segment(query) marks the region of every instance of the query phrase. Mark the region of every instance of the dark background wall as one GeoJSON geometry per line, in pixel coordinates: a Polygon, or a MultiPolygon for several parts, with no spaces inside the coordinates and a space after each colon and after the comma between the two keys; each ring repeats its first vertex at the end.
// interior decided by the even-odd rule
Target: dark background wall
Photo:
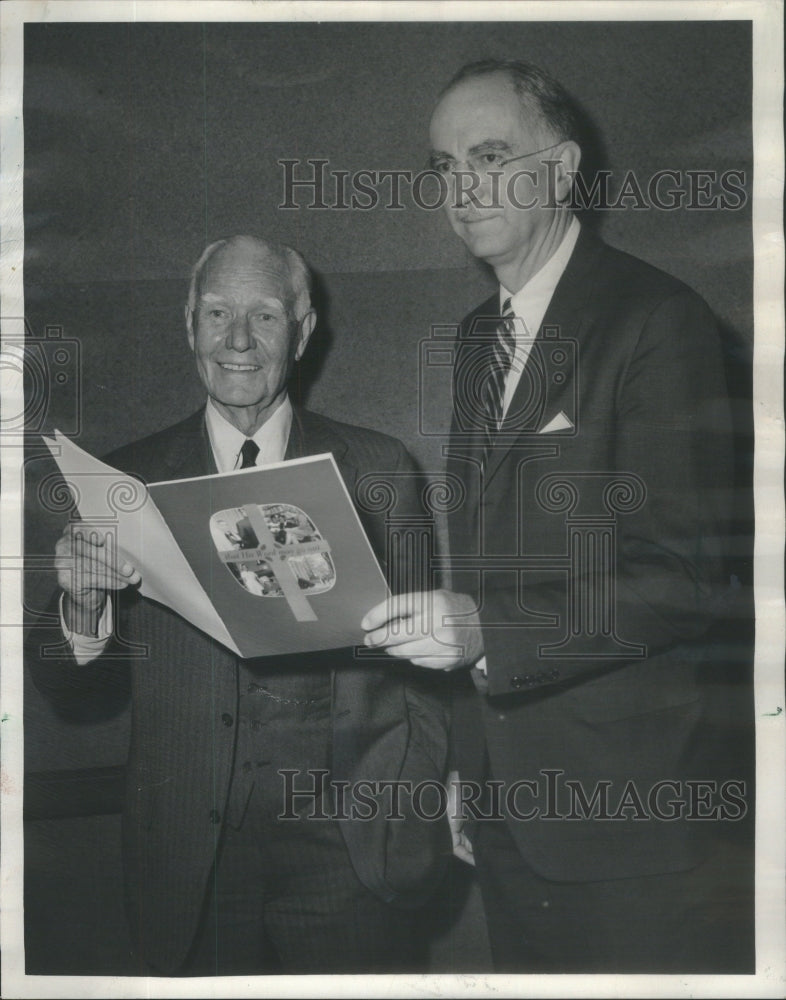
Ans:
{"type": "MultiPolygon", "coordinates": [[[[418,170],[426,164],[428,120],[436,93],[463,62],[488,55],[529,59],[551,72],[580,100],[590,126],[593,163],[611,171],[610,190],[616,193],[631,170],[643,185],[659,170],[743,170],[748,201],[737,210],[633,208],[590,213],[584,220],[611,242],[682,278],[706,296],[724,331],[741,444],[740,483],[748,476],[749,357],[752,343],[751,144],[751,30],[747,22],[160,24],[27,24],[25,34],[25,315],[35,338],[53,326],[79,345],[79,365],[65,389],[55,385],[40,417],[41,427],[59,426],[96,455],[176,421],[204,401],[185,340],[182,313],[190,267],[207,242],[241,231],[269,236],[299,247],[320,276],[320,324],[298,384],[301,398],[328,415],[397,434],[430,472],[441,469],[440,437],[420,433],[419,384],[427,379],[428,420],[438,430],[447,424],[447,387],[419,366],[419,351],[433,324],[455,323],[494,286],[488,273],[468,255],[440,213],[418,210],[405,193],[401,209],[384,208],[389,181],[375,210],[280,209],[285,198],[282,159],[328,159],[326,170],[418,170]]],[[[124,760],[128,714],[87,708],[79,721],[59,719],[29,685],[26,696],[26,766],[30,772],[117,765],[124,760]]],[[[33,447],[27,459],[27,552],[49,554],[63,519],[41,509],[36,489],[54,466],[33,447]]],[[[53,582],[51,572],[30,572],[26,600],[31,614],[44,607],[53,582]]],[[[739,541],[734,570],[744,586],[749,582],[748,542],[739,541]]],[[[739,509],[744,534],[749,513],[745,499],[739,509]]],[[[311,200],[304,191],[295,196],[303,207],[311,200]]]]}
{"type": "MultiPolygon", "coordinates": [[[[410,201],[396,211],[381,206],[369,211],[279,210],[284,199],[282,159],[327,158],[329,170],[420,169],[426,160],[428,118],[438,90],[463,61],[485,53],[531,58],[553,73],[579,98],[594,128],[601,159],[618,187],[630,169],[645,183],[659,169],[741,169],[751,179],[750,29],[746,23],[474,24],[27,25],[26,38],[26,309],[37,333],[45,322],[61,324],[83,344],[82,444],[98,453],[185,414],[202,399],[184,347],[182,308],[187,272],[207,241],[240,231],[268,234],[299,247],[325,280],[318,377],[309,402],[337,416],[396,431],[424,458],[434,461],[439,451],[417,437],[417,345],[433,323],[456,321],[488,288],[487,275],[468,255],[440,213],[417,210],[410,201]]],[[[748,342],[751,334],[751,241],[748,205],[741,210],[609,211],[594,220],[609,241],[675,273],[704,294],[721,319],[748,342]]]]}

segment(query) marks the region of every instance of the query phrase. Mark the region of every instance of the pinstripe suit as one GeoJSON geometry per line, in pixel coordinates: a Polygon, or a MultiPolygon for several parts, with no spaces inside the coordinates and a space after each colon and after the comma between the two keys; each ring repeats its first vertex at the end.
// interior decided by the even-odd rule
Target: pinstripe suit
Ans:
{"type": "MultiPolygon", "coordinates": [[[[129,669],[132,677],[132,726],[123,827],[123,853],[131,930],[145,960],[157,971],[170,974],[181,968],[194,938],[223,824],[236,764],[239,662],[232,654],[164,607],[125,591],[120,599],[115,635],[99,661],[80,668],[69,657],[32,663],[37,685],[52,696],[129,669]],[[145,656],[132,657],[123,642],[145,644],[145,656]]],[[[447,719],[442,703],[418,672],[355,662],[349,649],[308,655],[308,667],[330,679],[330,778],[344,781],[444,778],[447,719]]],[[[445,825],[419,822],[410,814],[404,822],[387,822],[381,813],[372,821],[339,823],[357,878],[381,900],[406,907],[422,900],[439,873],[438,857],[450,840],[445,825]]],[[[304,410],[296,410],[286,458],[331,451],[351,493],[360,475],[370,472],[414,473],[412,462],[401,444],[385,435],[343,424],[304,410]]],[[[191,477],[216,472],[205,428],[203,410],[183,422],[111,454],[108,463],[150,481],[191,477]]],[[[382,514],[359,512],[380,562],[386,568],[385,522],[382,514]]],[[[301,666],[298,656],[245,662],[248,667],[274,673],[301,666]]],[[[398,477],[400,510],[418,510],[414,477],[398,477]]],[[[45,645],[48,638],[37,631],[36,645],[45,645]]],[[[53,633],[50,642],[63,641],[53,633]]]]}

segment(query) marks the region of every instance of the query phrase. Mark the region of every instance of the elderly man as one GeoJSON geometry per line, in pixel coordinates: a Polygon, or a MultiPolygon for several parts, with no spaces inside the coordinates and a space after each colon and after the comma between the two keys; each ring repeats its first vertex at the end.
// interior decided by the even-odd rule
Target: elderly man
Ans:
{"type": "MultiPolygon", "coordinates": [[[[104,679],[115,669],[133,672],[133,707],[123,846],[130,928],[139,950],[141,971],[168,974],[249,974],[273,971],[309,973],[416,969],[420,951],[412,937],[410,909],[429,892],[450,839],[447,826],[420,821],[401,800],[402,818],[387,823],[383,802],[365,821],[345,819],[314,771],[337,783],[443,780],[447,740],[445,710],[420,672],[409,667],[395,674],[372,662],[355,663],[351,649],[273,659],[240,660],[166,608],[142,598],[136,590],[145,566],[115,565],[102,541],[71,523],[57,545],[63,624],[72,653],[65,662],[41,661],[34,666],[38,686],[53,695],[104,679]],[[312,792],[285,803],[283,769],[298,772],[293,788],[312,792]],[[146,656],[132,657],[129,644],[143,644],[146,656]],[[284,810],[297,818],[281,821],[284,810]]],[[[184,421],[109,455],[111,465],[149,481],[192,477],[331,451],[351,493],[360,475],[373,471],[394,475],[402,512],[418,510],[412,462],[401,443],[385,435],[334,421],[291,405],[286,386],[315,326],[308,269],[297,251],[243,235],[209,245],[195,266],[186,311],[188,341],[208,397],[207,406],[184,421]]],[[[383,517],[360,509],[360,516],[383,567],[387,548],[383,517]]]]}
{"type": "Polygon", "coordinates": [[[720,584],[731,493],[729,414],[719,335],[709,309],[695,293],[674,278],[606,245],[580,225],[568,205],[581,154],[577,119],[564,89],[538,69],[524,63],[487,61],[466,66],[445,88],[431,118],[432,167],[447,179],[449,223],[474,255],[493,267],[500,290],[462,322],[454,370],[454,408],[447,472],[466,484],[466,503],[450,515],[453,590],[401,596],[372,610],[364,621],[368,643],[427,668],[463,670],[469,683],[452,719],[458,798],[473,826],[454,826],[455,851],[476,864],[497,969],[536,972],[692,972],[725,969],[725,920],[706,836],[723,816],[699,759],[705,737],[698,669],[711,655],[702,646],[720,584]]]}

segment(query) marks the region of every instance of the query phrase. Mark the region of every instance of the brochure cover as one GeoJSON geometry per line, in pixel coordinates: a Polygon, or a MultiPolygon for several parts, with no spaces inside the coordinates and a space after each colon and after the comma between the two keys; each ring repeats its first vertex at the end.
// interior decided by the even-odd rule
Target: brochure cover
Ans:
{"type": "Polygon", "coordinates": [[[368,609],[389,596],[388,588],[333,457],[328,454],[211,476],[151,484],[147,486],[90,456],[56,431],[55,440],[45,439],[85,521],[116,528],[118,549],[141,571],[141,594],[168,606],[239,655],[249,658],[351,646],[361,641],[360,621],[368,609]]]}
{"type": "Polygon", "coordinates": [[[268,655],[334,648],[361,642],[360,622],[366,612],[390,593],[333,457],[329,454],[224,474],[150,485],[150,493],[185,557],[243,656],[268,655]]]}

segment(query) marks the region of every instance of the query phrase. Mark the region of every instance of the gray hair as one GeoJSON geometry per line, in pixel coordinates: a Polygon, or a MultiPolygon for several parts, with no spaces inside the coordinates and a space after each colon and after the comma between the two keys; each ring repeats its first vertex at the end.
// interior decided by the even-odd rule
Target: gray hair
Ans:
{"type": "Polygon", "coordinates": [[[221,249],[237,241],[245,240],[255,243],[273,256],[287,263],[293,308],[288,307],[293,314],[292,318],[299,322],[311,307],[311,298],[313,287],[313,279],[311,271],[303,256],[295,249],[283,244],[274,243],[254,236],[238,235],[216,241],[206,247],[192,269],[187,300],[187,321],[190,330],[197,304],[204,272],[210,260],[221,249]]]}
{"type": "Polygon", "coordinates": [[[553,132],[558,141],[579,140],[581,135],[580,117],[575,102],[563,86],[535,65],[518,60],[485,59],[464,65],[453,77],[441,92],[440,98],[464,81],[498,73],[507,75],[527,112],[536,114],[543,125],[553,132]]]}

